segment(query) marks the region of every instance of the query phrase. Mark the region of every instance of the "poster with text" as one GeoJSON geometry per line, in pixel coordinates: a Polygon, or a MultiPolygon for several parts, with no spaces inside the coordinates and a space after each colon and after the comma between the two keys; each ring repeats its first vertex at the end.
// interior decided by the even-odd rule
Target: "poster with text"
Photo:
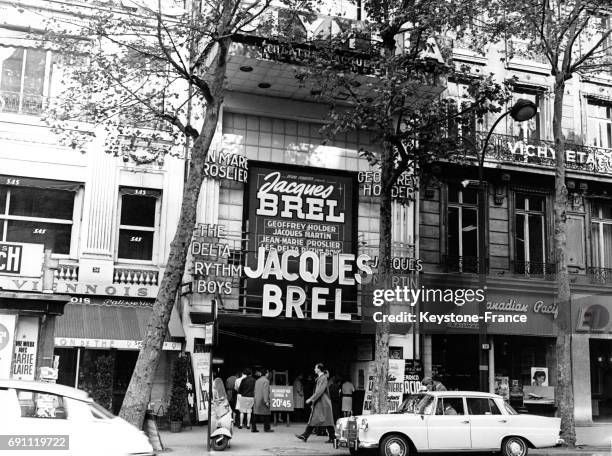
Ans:
{"type": "Polygon", "coordinates": [[[548,367],[531,367],[531,386],[549,386],[548,379],[548,367]]]}
{"type": "MultiPolygon", "coordinates": [[[[388,378],[389,378],[387,395],[388,409],[389,413],[395,411],[403,401],[404,385],[404,380],[405,360],[389,360],[388,378]]],[[[363,407],[363,414],[370,414],[372,405],[372,394],[375,377],[375,363],[370,361],[368,368],[368,381],[366,385],[363,407]]]]}
{"type": "Polygon", "coordinates": [[[26,317],[20,316],[17,321],[17,325],[15,334],[14,349],[14,356],[12,374],[12,379],[25,380],[34,380],[35,375],[39,322],[37,317],[26,317]]]}
{"type": "Polygon", "coordinates": [[[210,364],[210,353],[193,353],[191,356],[195,384],[196,400],[196,411],[198,421],[208,421],[209,395],[209,385],[210,381],[209,377],[211,373],[210,364]]]}
{"type": "MultiPolygon", "coordinates": [[[[290,293],[302,302],[303,318],[311,318],[310,308],[316,288],[317,297],[325,301],[318,309],[334,320],[336,305],[340,305],[343,313],[355,314],[357,309],[355,287],[339,283],[339,254],[356,254],[357,181],[356,174],[344,171],[252,162],[249,166],[248,190],[245,195],[248,211],[248,215],[245,228],[248,232],[248,239],[246,265],[253,271],[265,271],[256,278],[247,279],[247,308],[264,308],[268,291],[273,287],[276,294],[273,299],[284,302],[290,293]]],[[[349,261],[346,277],[352,277],[350,269],[354,267],[349,261]]],[[[262,310],[262,316],[269,316],[262,310]]],[[[284,312],[278,316],[286,316],[284,312]]]]}
{"type": "Polygon", "coordinates": [[[415,394],[419,392],[422,387],[421,380],[423,377],[423,367],[420,360],[405,360],[405,375],[404,394],[415,394]]]}
{"type": "Polygon", "coordinates": [[[13,355],[13,345],[16,322],[16,315],[6,315],[0,314],[0,379],[6,379],[10,378],[11,370],[11,366],[13,355]]]}

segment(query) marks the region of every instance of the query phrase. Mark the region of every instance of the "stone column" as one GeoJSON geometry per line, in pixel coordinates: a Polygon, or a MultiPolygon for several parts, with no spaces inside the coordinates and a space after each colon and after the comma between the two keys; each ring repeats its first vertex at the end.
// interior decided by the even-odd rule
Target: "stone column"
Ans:
{"type": "Polygon", "coordinates": [[[572,337],[572,370],[574,403],[574,413],[576,424],[592,424],[592,414],[591,381],[590,374],[591,370],[590,363],[590,359],[589,334],[574,334],[572,337]]]}

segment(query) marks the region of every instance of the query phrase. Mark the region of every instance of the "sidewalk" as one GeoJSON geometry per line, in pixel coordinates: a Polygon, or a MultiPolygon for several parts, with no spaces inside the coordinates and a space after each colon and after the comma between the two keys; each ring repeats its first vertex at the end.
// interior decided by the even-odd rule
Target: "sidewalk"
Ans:
{"type": "MultiPolygon", "coordinates": [[[[228,449],[223,452],[210,452],[222,456],[348,456],[349,452],[345,449],[335,450],[332,445],[325,443],[327,437],[311,436],[307,444],[295,438],[295,434],[303,432],[305,424],[294,424],[288,427],[284,424],[280,424],[274,428],[275,433],[264,433],[260,426],[260,433],[252,433],[246,429],[235,429],[234,436],[228,449]]],[[[591,456],[608,456],[612,455],[611,441],[612,437],[612,423],[576,428],[578,449],[557,448],[530,450],[529,455],[534,456],[570,456],[574,455],[591,456]]],[[[179,433],[171,433],[167,431],[161,431],[161,440],[166,450],[159,455],[178,456],[187,456],[206,455],[206,426],[194,426],[179,433]]]]}

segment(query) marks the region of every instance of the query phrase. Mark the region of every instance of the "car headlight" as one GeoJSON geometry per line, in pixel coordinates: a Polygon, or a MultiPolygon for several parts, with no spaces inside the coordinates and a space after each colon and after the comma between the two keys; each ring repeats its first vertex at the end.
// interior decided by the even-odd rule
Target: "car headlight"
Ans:
{"type": "Polygon", "coordinates": [[[368,429],[368,423],[366,419],[364,417],[361,421],[360,425],[360,429],[364,431],[368,429]]]}

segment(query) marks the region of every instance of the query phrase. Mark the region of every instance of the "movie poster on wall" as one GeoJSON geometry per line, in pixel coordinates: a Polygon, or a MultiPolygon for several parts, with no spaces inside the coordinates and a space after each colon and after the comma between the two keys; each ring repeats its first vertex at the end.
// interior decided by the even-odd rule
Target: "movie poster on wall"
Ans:
{"type": "Polygon", "coordinates": [[[17,325],[15,334],[13,366],[12,371],[12,378],[19,380],[34,380],[36,371],[36,362],[39,322],[37,317],[26,317],[20,316],[17,321],[17,325]]]}
{"type": "Polygon", "coordinates": [[[330,319],[338,315],[339,310],[349,316],[356,311],[355,285],[351,286],[338,280],[339,259],[344,258],[347,269],[346,276],[352,278],[351,271],[356,271],[354,255],[356,251],[357,181],[355,173],[257,162],[250,162],[247,195],[248,219],[246,227],[248,234],[246,266],[254,271],[261,271],[266,267],[280,265],[284,274],[258,274],[257,278],[246,278],[247,306],[253,308],[262,307],[262,316],[272,316],[266,302],[267,291],[276,285],[276,292],[283,295],[274,299],[285,302],[289,293],[299,294],[304,298],[302,318],[311,318],[311,303],[314,295],[313,288],[321,288],[319,297],[325,301],[318,310],[330,319]],[[314,281],[303,274],[304,266],[318,277],[314,281]],[[278,256],[278,261],[269,261],[271,255],[278,256]],[[328,279],[322,279],[321,272],[328,274],[328,279]],[[288,281],[287,276],[295,277],[288,281]]]}
{"type": "Polygon", "coordinates": [[[195,386],[196,408],[197,417],[198,421],[207,421],[208,417],[210,376],[211,372],[210,365],[210,352],[201,353],[192,353],[191,356],[195,386]]]}
{"type": "Polygon", "coordinates": [[[16,322],[17,315],[0,315],[0,379],[6,379],[10,378],[11,370],[11,366],[13,355],[13,345],[16,322]]]}

